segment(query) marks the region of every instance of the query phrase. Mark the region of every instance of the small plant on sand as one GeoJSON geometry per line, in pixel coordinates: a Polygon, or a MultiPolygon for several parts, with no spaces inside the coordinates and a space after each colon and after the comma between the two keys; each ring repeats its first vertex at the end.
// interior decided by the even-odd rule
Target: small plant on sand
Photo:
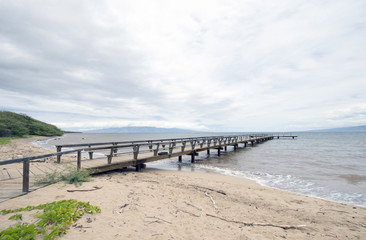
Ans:
{"type": "Polygon", "coordinates": [[[87,182],[90,181],[90,174],[88,170],[82,170],[78,171],[74,170],[62,175],[61,176],[61,180],[65,182],[65,183],[74,184],[75,186],[79,186],[82,185],[83,182],[87,182]]]}
{"type": "Polygon", "coordinates": [[[87,182],[90,181],[90,172],[87,170],[82,170],[78,171],[75,169],[70,168],[67,172],[63,174],[55,172],[51,173],[48,173],[40,178],[36,179],[35,183],[34,183],[36,186],[41,185],[45,185],[54,183],[62,181],[69,184],[73,184],[76,186],[81,186],[83,182],[87,182]]]}
{"type": "MultiPolygon", "coordinates": [[[[37,235],[43,235],[43,239],[54,239],[58,236],[62,236],[67,233],[67,229],[85,213],[94,214],[102,212],[98,206],[93,206],[85,202],[79,202],[73,199],[65,200],[44,204],[11,210],[1,210],[2,215],[19,212],[37,210],[43,210],[42,212],[38,212],[33,216],[39,219],[34,224],[17,224],[1,231],[0,234],[0,240],[11,239],[36,239],[37,235]]],[[[20,213],[15,215],[21,215],[20,213]]]]}
{"type": "Polygon", "coordinates": [[[0,145],[5,145],[10,143],[12,141],[10,140],[17,139],[21,138],[22,137],[18,137],[12,136],[14,137],[0,137],[0,145]]]}
{"type": "Polygon", "coordinates": [[[10,217],[9,216],[9,220],[22,220],[22,214],[16,214],[10,217]]]}
{"type": "Polygon", "coordinates": [[[56,172],[51,172],[53,173],[45,173],[47,174],[41,177],[36,178],[34,185],[38,186],[41,185],[46,185],[55,183],[60,181],[60,174],[56,172]]]}

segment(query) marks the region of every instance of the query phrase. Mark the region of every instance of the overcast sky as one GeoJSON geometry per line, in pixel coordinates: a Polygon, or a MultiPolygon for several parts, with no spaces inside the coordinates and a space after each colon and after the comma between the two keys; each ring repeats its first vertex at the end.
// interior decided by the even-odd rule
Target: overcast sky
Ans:
{"type": "Polygon", "coordinates": [[[0,0],[0,109],[24,114],[68,130],[131,126],[173,127],[209,131],[291,131],[360,125],[366,125],[366,0],[289,0],[187,1],[148,1],[131,0],[111,1],[75,0],[46,1],[0,0]]]}

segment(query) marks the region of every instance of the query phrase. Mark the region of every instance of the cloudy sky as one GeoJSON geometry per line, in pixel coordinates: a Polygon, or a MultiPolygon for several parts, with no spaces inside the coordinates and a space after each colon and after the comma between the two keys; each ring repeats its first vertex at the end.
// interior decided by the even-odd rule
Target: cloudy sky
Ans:
{"type": "Polygon", "coordinates": [[[154,1],[126,0],[118,1],[28,0],[0,0],[0,109],[26,114],[34,118],[51,123],[65,130],[88,129],[129,126],[173,127],[209,131],[291,131],[360,125],[366,125],[366,0],[260,0],[154,1]]]}

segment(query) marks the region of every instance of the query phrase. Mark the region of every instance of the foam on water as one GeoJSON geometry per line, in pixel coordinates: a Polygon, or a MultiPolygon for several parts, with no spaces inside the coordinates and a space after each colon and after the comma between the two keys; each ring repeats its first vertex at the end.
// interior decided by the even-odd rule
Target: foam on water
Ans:
{"type": "Polygon", "coordinates": [[[232,169],[209,166],[203,164],[199,164],[194,167],[200,170],[204,170],[225,175],[230,176],[238,177],[253,180],[262,185],[265,186],[279,189],[304,195],[339,202],[360,206],[366,207],[366,199],[364,194],[358,193],[344,193],[333,191],[328,191],[326,187],[318,186],[313,182],[301,179],[291,175],[273,175],[268,173],[258,172],[244,172],[237,170],[232,170],[232,169]]]}

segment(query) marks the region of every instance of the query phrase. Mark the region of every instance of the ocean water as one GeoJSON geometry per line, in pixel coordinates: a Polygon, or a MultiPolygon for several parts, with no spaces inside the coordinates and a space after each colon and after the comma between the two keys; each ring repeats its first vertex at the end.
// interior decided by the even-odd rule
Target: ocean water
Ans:
{"type": "MultiPolygon", "coordinates": [[[[288,139],[284,138],[276,139],[244,148],[239,148],[236,152],[229,146],[227,152],[222,152],[221,156],[217,156],[217,150],[212,150],[209,156],[204,152],[200,152],[194,164],[190,164],[190,156],[183,156],[183,160],[180,164],[176,158],[167,159],[147,164],[147,167],[171,170],[211,172],[243,178],[251,179],[263,185],[301,194],[344,203],[366,207],[366,133],[296,133],[297,139],[288,139]]],[[[128,133],[130,134],[68,134],[60,138],[51,139],[43,143],[42,147],[51,148],[56,144],[66,144],[86,142],[98,142],[155,139],[218,135],[226,135],[226,133],[197,133],[193,134],[185,133],[174,134],[170,133],[148,134],[128,133]]]]}

